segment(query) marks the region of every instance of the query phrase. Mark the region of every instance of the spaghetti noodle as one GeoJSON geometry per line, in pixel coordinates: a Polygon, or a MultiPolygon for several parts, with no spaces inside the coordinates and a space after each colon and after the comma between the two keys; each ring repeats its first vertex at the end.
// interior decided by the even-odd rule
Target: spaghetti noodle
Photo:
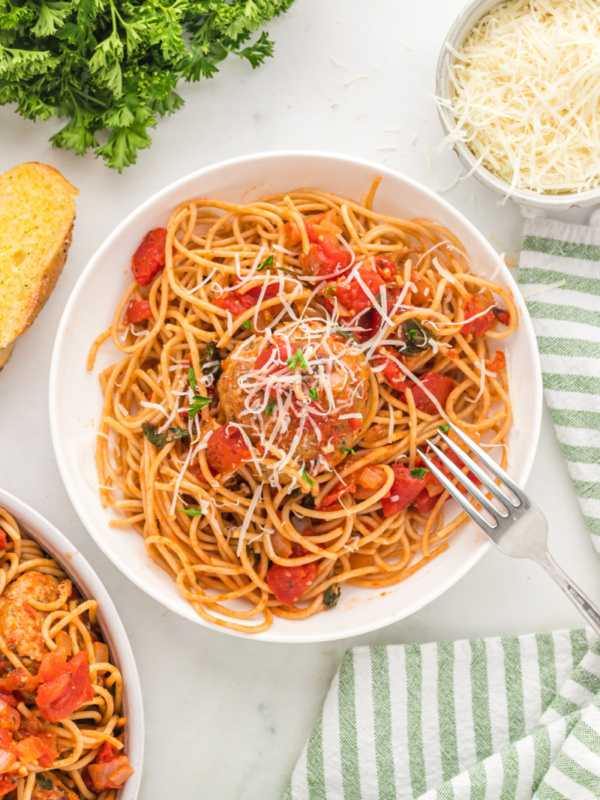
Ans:
{"type": "Polygon", "coordinates": [[[123,680],[118,668],[112,664],[96,623],[97,601],[83,599],[57,562],[44,553],[37,543],[22,534],[16,521],[6,510],[0,508],[0,795],[23,800],[114,800],[118,789],[133,772],[123,751],[124,728],[126,721],[121,715],[123,680]]]}
{"type": "Polygon", "coordinates": [[[104,403],[96,453],[102,503],[121,512],[111,526],[133,526],[144,538],[147,551],[176,581],[179,590],[203,619],[231,629],[254,633],[266,630],[276,616],[296,621],[335,606],[344,584],[383,588],[403,580],[446,548],[448,536],[464,522],[465,514],[445,521],[443,507],[448,495],[419,460],[418,448],[449,419],[487,446],[502,445],[512,420],[504,352],[490,353],[489,344],[508,337],[517,325],[517,312],[508,292],[491,281],[471,274],[461,243],[439,223],[424,219],[404,220],[376,212],[372,207],[379,178],[359,203],[316,189],[302,189],[241,204],[205,198],[186,201],[173,212],[167,228],[150,231],[132,258],[134,279],[116,308],[111,326],[94,343],[87,368],[92,369],[99,346],[110,338],[123,357],[100,374],[104,403]]]}

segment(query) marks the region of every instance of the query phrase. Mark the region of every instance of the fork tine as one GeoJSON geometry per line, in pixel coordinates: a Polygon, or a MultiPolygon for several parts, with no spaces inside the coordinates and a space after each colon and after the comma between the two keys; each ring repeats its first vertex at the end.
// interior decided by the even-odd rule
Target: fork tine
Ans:
{"type": "Polygon", "coordinates": [[[465,434],[462,430],[452,423],[449,423],[452,429],[456,434],[471,451],[476,454],[481,461],[490,471],[495,477],[499,478],[504,485],[510,489],[521,502],[526,501],[526,496],[518,486],[502,468],[477,444],[465,434]]]}
{"type": "Polygon", "coordinates": [[[480,466],[463,450],[458,447],[444,432],[438,431],[439,434],[449,447],[492,494],[493,496],[507,507],[517,507],[520,503],[515,503],[509,499],[497,484],[493,482],[480,466]]]}
{"type": "Polygon", "coordinates": [[[483,531],[489,535],[493,534],[495,527],[491,526],[487,521],[471,504],[468,500],[447,477],[427,456],[419,451],[419,455],[423,461],[448,492],[459,504],[468,515],[483,531]]]}
{"type": "Polygon", "coordinates": [[[440,459],[444,465],[485,510],[497,521],[499,517],[504,518],[508,516],[508,509],[502,508],[506,513],[502,514],[479,489],[461,470],[456,464],[453,463],[443,451],[428,439],[427,443],[440,459]]]}

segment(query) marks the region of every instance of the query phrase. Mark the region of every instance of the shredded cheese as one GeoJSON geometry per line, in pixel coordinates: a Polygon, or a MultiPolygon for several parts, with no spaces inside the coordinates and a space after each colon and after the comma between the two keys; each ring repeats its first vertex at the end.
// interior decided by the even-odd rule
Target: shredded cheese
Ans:
{"type": "Polygon", "coordinates": [[[578,193],[600,186],[600,8],[597,0],[507,0],[480,19],[458,51],[448,46],[455,59],[450,66],[451,99],[437,99],[438,104],[452,110],[456,125],[443,144],[465,143],[486,168],[510,185],[509,195],[516,188],[542,193],[578,193]]]}

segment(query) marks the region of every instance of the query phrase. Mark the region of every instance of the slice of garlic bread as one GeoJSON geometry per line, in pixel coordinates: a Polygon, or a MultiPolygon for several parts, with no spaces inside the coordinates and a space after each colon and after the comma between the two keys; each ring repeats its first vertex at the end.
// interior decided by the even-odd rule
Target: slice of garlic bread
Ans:
{"type": "Polygon", "coordinates": [[[0,176],[0,350],[0,367],[5,364],[12,350],[7,347],[30,326],[53,290],[67,256],[75,214],[75,198],[79,192],[59,172],[50,166],[33,162],[19,165],[0,176]]]}

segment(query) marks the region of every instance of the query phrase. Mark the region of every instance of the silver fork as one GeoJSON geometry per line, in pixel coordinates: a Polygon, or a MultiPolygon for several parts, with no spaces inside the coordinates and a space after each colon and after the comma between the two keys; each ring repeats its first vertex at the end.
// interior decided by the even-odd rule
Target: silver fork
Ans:
{"type": "Polygon", "coordinates": [[[549,553],[547,546],[548,522],[539,509],[514,482],[503,469],[498,466],[485,451],[454,425],[449,423],[453,431],[499,481],[501,485],[497,485],[472,457],[460,448],[440,429],[439,434],[448,446],[498,502],[495,506],[475,483],[438,447],[428,439],[427,444],[449,471],[487,513],[493,522],[488,521],[430,458],[420,451],[420,457],[449,493],[496,546],[504,553],[512,557],[532,559],[542,566],[574,604],[596,632],[600,634],[600,608],[589,599],[566,574],[549,553]],[[502,483],[515,498],[509,497],[502,489],[502,483]]]}

